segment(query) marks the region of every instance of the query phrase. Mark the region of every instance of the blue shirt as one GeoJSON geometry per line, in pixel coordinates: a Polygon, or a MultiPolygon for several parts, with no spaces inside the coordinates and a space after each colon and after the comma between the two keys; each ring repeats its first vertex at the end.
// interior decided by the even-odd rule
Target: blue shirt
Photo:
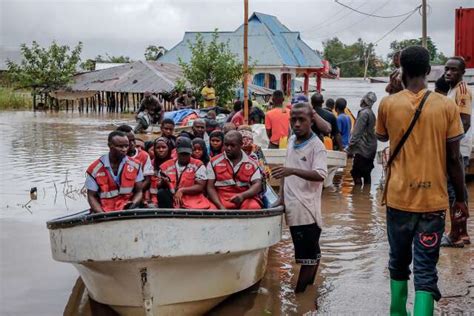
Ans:
{"type": "Polygon", "coordinates": [[[337,118],[337,123],[339,131],[341,134],[342,139],[342,143],[345,149],[349,144],[351,129],[351,121],[349,117],[345,114],[339,114],[337,118]]]}
{"type": "MultiPolygon", "coordinates": [[[[118,170],[118,174],[116,175],[114,174],[112,169],[111,166],[109,158],[109,154],[107,154],[99,158],[100,160],[107,169],[115,182],[119,187],[120,185],[120,180],[119,176],[125,164],[125,162],[129,159],[126,155],[120,163],[118,170]]],[[[97,192],[99,189],[99,187],[93,177],[91,177],[88,173],[87,175],[85,185],[86,189],[97,192]]],[[[140,182],[144,180],[144,176],[140,167],[137,175],[136,182],[140,182]]]]}

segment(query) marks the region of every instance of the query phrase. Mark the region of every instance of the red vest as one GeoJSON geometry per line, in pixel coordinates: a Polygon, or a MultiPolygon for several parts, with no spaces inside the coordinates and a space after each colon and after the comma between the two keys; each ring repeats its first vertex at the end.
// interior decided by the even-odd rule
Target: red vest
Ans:
{"type": "MultiPolygon", "coordinates": [[[[171,159],[163,163],[160,167],[163,173],[167,175],[170,179],[170,189],[173,194],[180,188],[190,187],[195,184],[195,176],[197,171],[203,164],[201,161],[193,158],[191,158],[190,163],[186,167],[178,179],[176,165],[177,159],[171,159]]],[[[182,200],[182,205],[175,205],[175,207],[181,207],[189,209],[207,209],[214,208],[214,205],[205,197],[203,193],[195,195],[183,195],[182,200]]]]}
{"type": "Polygon", "coordinates": [[[133,195],[133,191],[137,176],[139,171],[140,165],[131,159],[127,159],[121,171],[120,178],[120,186],[116,183],[109,171],[99,159],[98,159],[88,167],[87,172],[96,182],[99,187],[99,196],[101,205],[104,212],[117,211],[123,210],[125,206],[131,199],[133,195]]]}
{"type": "MultiPolygon", "coordinates": [[[[140,163],[142,169],[142,171],[149,157],[148,153],[144,151],[139,149],[140,148],[136,148],[136,151],[139,153],[133,158],[131,158],[139,163],[140,163]]],[[[130,158],[132,157],[128,157],[130,158]]]]}
{"type": "MultiPolygon", "coordinates": [[[[258,166],[256,162],[250,159],[246,162],[242,162],[239,168],[235,174],[231,164],[225,157],[223,153],[212,158],[210,162],[215,174],[215,181],[214,185],[222,203],[227,208],[235,208],[235,204],[228,202],[233,196],[248,190],[251,185],[251,178],[257,170],[258,166]]],[[[259,203],[252,203],[252,209],[256,205],[262,205],[258,195],[252,199],[259,203]]],[[[244,208],[244,202],[241,208],[244,208]]]]}
{"type": "MultiPolygon", "coordinates": [[[[157,207],[158,205],[158,200],[157,196],[159,183],[157,174],[157,170],[155,170],[155,173],[151,176],[150,183],[150,187],[148,191],[149,197],[149,201],[157,207]]],[[[152,164],[154,167],[154,161],[153,159],[152,164]]]]}

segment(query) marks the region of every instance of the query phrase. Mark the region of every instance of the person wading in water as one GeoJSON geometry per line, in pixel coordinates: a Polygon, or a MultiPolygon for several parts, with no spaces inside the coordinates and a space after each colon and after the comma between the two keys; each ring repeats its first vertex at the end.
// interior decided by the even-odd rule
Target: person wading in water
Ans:
{"type": "Polygon", "coordinates": [[[321,198],[323,182],[327,175],[327,155],[326,150],[322,142],[311,130],[313,112],[311,106],[306,103],[298,103],[291,109],[290,122],[294,135],[290,137],[284,166],[273,168],[271,173],[272,177],[283,180],[280,186],[280,199],[276,204],[285,206],[286,221],[289,226],[295,250],[296,263],[302,264],[298,278],[295,292],[304,292],[307,286],[314,283],[320,260],[321,254],[319,243],[322,222],[321,215],[321,198]]]}
{"type": "MultiPolygon", "coordinates": [[[[451,86],[446,95],[455,102],[459,110],[465,136],[460,142],[460,149],[464,165],[464,167],[468,167],[472,148],[472,133],[471,124],[472,102],[472,92],[464,80],[463,82],[463,76],[465,72],[465,60],[461,57],[450,57],[445,66],[445,81],[451,86]]],[[[462,248],[466,244],[470,244],[470,240],[467,229],[467,218],[458,224],[454,218],[456,210],[450,209],[451,226],[450,233],[444,236],[441,243],[441,247],[451,247],[462,248]]],[[[455,194],[452,183],[449,178],[448,183],[448,190],[450,205],[452,205],[455,199],[455,194]]],[[[465,187],[466,202],[468,201],[467,194],[467,187],[465,187]]]]}
{"type": "Polygon", "coordinates": [[[453,208],[457,215],[455,220],[461,220],[469,216],[464,191],[464,174],[460,158],[460,139],[464,136],[457,106],[452,100],[438,93],[430,93],[426,86],[426,77],[431,70],[429,53],[425,48],[418,46],[411,46],[402,51],[400,58],[405,89],[395,94],[383,98],[379,106],[376,127],[377,138],[381,141],[390,141],[390,152],[384,198],[387,206],[387,232],[390,249],[389,262],[391,296],[390,315],[407,315],[406,306],[408,291],[407,281],[410,274],[410,265],[413,260],[415,296],[414,315],[433,315],[434,300],[438,301],[442,297],[437,284],[438,279],[436,267],[439,256],[440,244],[445,225],[445,211],[449,208],[447,188],[447,174],[451,180],[456,196],[453,208]]]}

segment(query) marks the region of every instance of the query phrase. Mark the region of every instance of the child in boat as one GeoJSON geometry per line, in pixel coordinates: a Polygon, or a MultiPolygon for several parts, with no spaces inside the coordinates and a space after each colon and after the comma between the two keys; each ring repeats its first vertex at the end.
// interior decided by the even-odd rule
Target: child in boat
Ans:
{"type": "Polygon", "coordinates": [[[160,129],[161,131],[161,136],[169,139],[170,140],[171,150],[173,150],[176,146],[176,136],[174,136],[175,123],[172,119],[166,118],[161,123],[160,129]]]}
{"type": "Polygon", "coordinates": [[[321,233],[321,198],[323,182],[327,175],[327,155],[323,143],[311,130],[311,124],[313,112],[309,104],[305,103],[295,104],[290,114],[290,122],[294,134],[289,140],[286,159],[284,166],[272,168],[272,177],[283,180],[280,186],[280,201],[276,204],[284,204],[286,220],[290,230],[295,250],[296,263],[302,264],[296,287],[295,292],[303,292],[309,284],[313,284],[319,264],[321,251],[319,244],[319,240],[321,233]]]}
{"type": "Polygon", "coordinates": [[[151,179],[150,188],[145,194],[145,201],[149,207],[158,207],[158,200],[157,193],[158,195],[158,190],[161,186],[161,181],[160,166],[165,162],[171,159],[171,144],[169,139],[164,137],[159,137],[154,141],[153,150],[154,159],[152,160],[152,164],[154,169],[154,173],[151,179]]]}
{"type": "Polygon", "coordinates": [[[191,157],[193,149],[191,140],[186,137],[178,137],[176,145],[177,158],[166,161],[160,167],[162,185],[158,192],[158,204],[160,208],[175,208],[198,209],[211,209],[215,207],[204,195],[207,178],[205,165],[199,160],[191,157]]]}
{"type": "Polygon", "coordinates": [[[262,208],[262,202],[259,195],[262,191],[262,176],[260,170],[256,161],[248,156],[242,149],[243,142],[241,134],[237,131],[229,131],[224,138],[224,152],[212,158],[207,168],[208,183],[207,184],[207,190],[209,198],[219,209],[248,209],[253,210],[262,208]]]}
{"type": "Polygon", "coordinates": [[[207,147],[204,140],[200,138],[195,138],[192,142],[193,150],[192,154],[192,158],[200,160],[206,167],[210,160],[208,153],[207,148],[207,147]]]}
{"type": "Polygon", "coordinates": [[[218,131],[216,130],[211,133],[209,139],[210,137],[210,153],[209,155],[211,158],[220,154],[223,152],[223,146],[224,134],[222,131],[218,131]]]}

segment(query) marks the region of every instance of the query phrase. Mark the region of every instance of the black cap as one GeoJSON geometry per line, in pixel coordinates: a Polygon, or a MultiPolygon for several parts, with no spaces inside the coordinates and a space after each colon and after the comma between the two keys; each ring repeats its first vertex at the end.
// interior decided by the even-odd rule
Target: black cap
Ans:
{"type": "Polygon", "coordinates": [[[176,145],[176,150],[178,154],[183,153],[192,154],[192,144],[191,140],[187,137],[178,137],[176,145]]]}

